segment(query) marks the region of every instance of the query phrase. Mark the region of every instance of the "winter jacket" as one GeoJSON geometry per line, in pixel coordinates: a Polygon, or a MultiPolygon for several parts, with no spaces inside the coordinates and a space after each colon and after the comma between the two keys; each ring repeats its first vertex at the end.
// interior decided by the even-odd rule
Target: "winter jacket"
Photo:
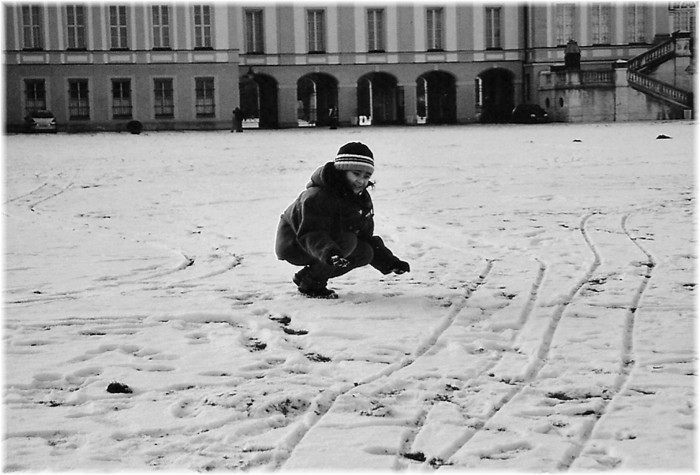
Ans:
{"type": "Polygon", "coordinates": [[[374,235],[373,204],[367,189],[359,195],[354,193],[344,177],[344,172],[336,170],[333,162],[328,162],[313,173],[306,188],[281,216],[282,226],[289,226],[293,232],[287,234],[296,236],[295,242],[284,243],[289,246],[297,246],[311,256],[327,264],[331,256],[342,254],[335,240],[341,233],[348,232],[356,234],[359,240],[366,242],[372,246],[374,255],[371,265],[384,274],[390,273],[396,266],[399,261],[385,245],[380,237],[374,235]]]}

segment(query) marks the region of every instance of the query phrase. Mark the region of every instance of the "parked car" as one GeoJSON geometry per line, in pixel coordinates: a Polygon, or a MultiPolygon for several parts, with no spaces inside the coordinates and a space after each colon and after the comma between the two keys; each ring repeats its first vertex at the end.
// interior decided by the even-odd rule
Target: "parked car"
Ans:
{"type": "Polygon", "coordinates": [[[548,115],[543,108],[536,104],[520,104],[513,109],[512,114],[512,121],[516,123],[543,123],[548,122],[548,115]]]}
{"type": "Polygon", "coordinates": [[[26,129],[28,133],[41,132],[57,133],[57,126],[54,114],[50,111],[46,110],[38,110],[30,113],[25,119],[26,129]]]}

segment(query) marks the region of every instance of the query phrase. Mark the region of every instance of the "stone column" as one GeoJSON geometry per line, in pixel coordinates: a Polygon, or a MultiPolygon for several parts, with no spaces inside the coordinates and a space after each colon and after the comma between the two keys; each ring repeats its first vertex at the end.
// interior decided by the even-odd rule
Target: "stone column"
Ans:
{"type": "Polygon", "coordinates": [[[627,78],[627,65],[626,61],[618,60],[615,64],[614,75],[614,98],[615,102],[614,113],[614,121],[627,121],[631,120],[630,115],[630,89],[627,78]]]}
{"type": "Polygon", "coordinates": [[[356,86],[351,84],[339,84],[338,89],[338,108],[339,116],[338,118],[341,125],[347,125],[357,123],[357,93],[356,86]]]}
{"type": "Polygon", "coordinates": [[[405,121],[407,125],[412,125],[416,124],[417,118],[416,113],[417,115],[416,105],[417,97],[417,93],[416,82],[410,83],[403,83],[398,85],[403,88],[404,92],[404,115],[405,121]]]}
{"type": "Polygon", "coordinates": [[[278,91],[278,111],[279,127],[295,127],[298,125],[297,116],[297,89],[296,84],[280,84],[278,91]]]}

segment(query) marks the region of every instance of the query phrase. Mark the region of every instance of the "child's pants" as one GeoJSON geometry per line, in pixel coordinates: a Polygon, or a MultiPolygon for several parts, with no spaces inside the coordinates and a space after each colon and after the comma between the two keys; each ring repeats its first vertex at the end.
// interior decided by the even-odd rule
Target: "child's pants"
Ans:
{"type": "Polygon", "coordinates": [[[341,251],[342,256],[349,260],[349,265],[343,268],[334,267],[315,258],[304,251],[296,242],[296,238],[290,226],[281,221],[277,231],[276,248],[276,253],[279,259],[298,266],[309,266],[313,277],[324,282],[331,278],[341,276],[353,269],[367,265],[373,260],[374,252],[370,244],[359,240],[354,233],[344,232],[335,240],[341,251]]]}

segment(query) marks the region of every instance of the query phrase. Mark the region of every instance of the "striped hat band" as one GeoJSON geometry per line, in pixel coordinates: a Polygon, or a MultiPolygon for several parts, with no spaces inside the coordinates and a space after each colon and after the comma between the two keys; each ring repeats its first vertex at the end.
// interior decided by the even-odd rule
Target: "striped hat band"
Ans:
{"type": "Polygon", "coordinates": [[[374,173],[374,161],[372,151],[365,145],[358,142],[353,142],[346,144],[340,148],[335,158],[335,168],[339,170],[358,170],[365,171],[370,173],[374,173]]]}

